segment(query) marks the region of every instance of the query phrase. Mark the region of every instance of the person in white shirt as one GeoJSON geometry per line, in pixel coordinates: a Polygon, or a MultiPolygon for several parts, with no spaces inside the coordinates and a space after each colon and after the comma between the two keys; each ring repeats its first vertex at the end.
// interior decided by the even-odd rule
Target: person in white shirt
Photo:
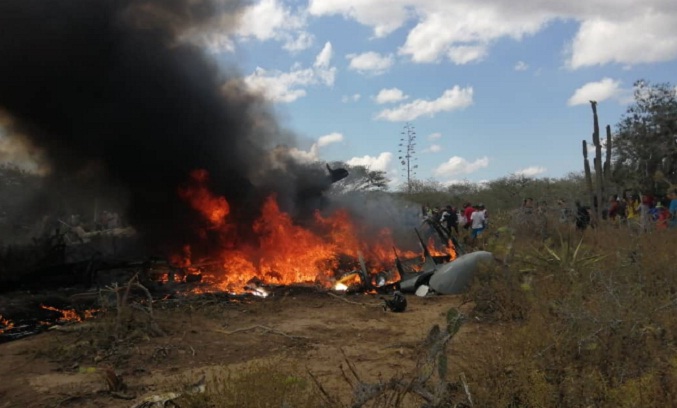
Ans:
{"type": "Polygon", "coordinates": [[[478,235],[482,233],[485,228],[486,219],[485,215],[484,206],[482,205],[478,205],[476,210],[471,215],[471,227],[472,229],[471,238],[476,239],[478,235]]]}

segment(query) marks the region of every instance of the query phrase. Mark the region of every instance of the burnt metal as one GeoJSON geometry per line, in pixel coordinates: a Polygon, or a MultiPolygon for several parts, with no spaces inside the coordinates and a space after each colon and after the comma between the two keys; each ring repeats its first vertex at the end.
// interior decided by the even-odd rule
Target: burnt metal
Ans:
{"type": "Polygon", "coordinates": [[[405,311],[407,306],[407,301],[405,296],[399,291],[394,291],[392,299],[386,299],[382,297],[380,298],[385,301],[383,307],[384,311],[389,310],[393,312],[400,313],[405,311]]]}

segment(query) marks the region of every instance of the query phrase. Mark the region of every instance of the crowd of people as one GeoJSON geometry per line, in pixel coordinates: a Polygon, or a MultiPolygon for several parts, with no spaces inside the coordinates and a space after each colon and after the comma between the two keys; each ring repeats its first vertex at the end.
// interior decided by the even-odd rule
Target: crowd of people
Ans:
{"type": "MultiPolygon", "coordinates": [[[[546,234],[547,219],[558,218],[560,223],[575,225],[578,230],[593,228],[603,222],[618,226],[626,225],[643,232],[677,227],[677,189],[670,189],[665,196],[656,196],[648,194],[637,194],[627,190],[623,195],[612,194],[600,211],[600,217],[597,216],[597,204],[596,199],[592,206],[586,206],[576,200],[573,207],[564,199],[557,200],[557,208],[550,207],[544,202],[537,202],[531,198],[524,198],[518,211],[513,214],[513,222],[517,225],[533,225],[535,230],[546,234]]],[[[422,206],[423,222],[432,222],[442,227],[449,236],[464,237],[473,242],[488,228],[489,217],[487,209],[483,203],[473,204],[467,202],[458,208],[451,205],[433,207],[427,204],[422,206]]]]}
{"type": "Polygon", "coordinates": [[[442,227],[449,236],[453,235],[460,236],[462,231],[467,231],[469,238],[473,240],[477,239],[487,227],[489,218],[488,212],[485,206],[481,203],[473,205],[467,201],[461,208],[456,208],[451,205],[447,205],[443,207],[432,207],[427,204],[422,206],[422,215],[424,222],[433,222],[442,227]]]}
{"type": "MultiPolygon", "coordinates": [[[[654,229],[665,229],[677,227],[677,189],[670,189],[665,196],[656,196],[646,193],[638,194],[628,191],[622,195],[612,195],[601,212],[601,218],[614,224],[635,227],[644,232],[654,229]]],[[[576,217],[575,221],[577,228],[582,229],[595,226],[593,213],[596,209],[596,203],[593,204],[593,208],[583,206],[577,201],[576,206],[576,217]]]]}

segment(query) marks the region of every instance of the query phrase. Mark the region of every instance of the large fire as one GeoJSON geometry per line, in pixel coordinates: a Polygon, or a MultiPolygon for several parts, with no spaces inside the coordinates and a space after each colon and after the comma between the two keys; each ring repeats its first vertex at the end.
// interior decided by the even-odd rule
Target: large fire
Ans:
{"type": "MultiPolygon", "coordinates": [[[[393,269],[395,243],[389,228],[371,232],[364,223],[357,224],[346,210],[339,210],[328,216],[315,212],[312,225],[302,226],[295,224],[291,216],[281,210],[274,195],[268,197],[261,208],[260,217],[250,226],[256,237],[256,242],[252,244],[240,244],[236,236],[235,220],[229,219],[230,207],[226,199],[213,194],[208,187],[208,173],[201,169],[191,173],[190,184],[179,188],[179,194],[191,207],[199,212],[207,223],[206,229],[219,236],[219,248],[209,257],[218,259],[219,268],[203,272],[203,280],[218,290],[240,293],[246,285],[253,281],[268,284],[282,285],[308,283],[329,287],[337,281],[337,271],[354,270],[360,267],[358,260],[362,256],[370,274],[393,269]]],[[[172,260],[176,266],[189,267],[207,261],[192,259],[191,246],[187,244],[172,260]]],[[[420,255],[414,252],[397,250],[398,255],[411,258],[420,255]]]]}

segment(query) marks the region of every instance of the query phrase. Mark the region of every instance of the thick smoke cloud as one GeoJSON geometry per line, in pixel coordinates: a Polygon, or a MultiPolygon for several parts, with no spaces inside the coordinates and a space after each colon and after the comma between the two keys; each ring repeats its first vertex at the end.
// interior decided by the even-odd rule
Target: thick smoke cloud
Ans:
{"type": "Polygon", "coordinates": [[[226,75],[190,38],[199,38],[203,31],[216,28],[225,33],[233,29],[242,5],[235,1],[166,0],[2,0],[0,4],[0,108],[11,116],[16,129],[43,150],[52,170],[51,181],[58,186],[98,185],[102,179],[129,195],[128,217],[152,246],[186,242],[194,215],[187,205],[178,199],[177,188],[194,168],[208,169],[215,193],[226,196],[238,216],[248,220],[255,216],[256,202],[273,190],[280,195],[281,202],[289,208],[297,203],[299,197],[311,196],[329,186],[321,167],[312,173],[279,157],[271,161],[270,149],[280,144],[293,145],[293,137],[280,128],[264,102],[246,91],[233,73],[226,75]]]}

